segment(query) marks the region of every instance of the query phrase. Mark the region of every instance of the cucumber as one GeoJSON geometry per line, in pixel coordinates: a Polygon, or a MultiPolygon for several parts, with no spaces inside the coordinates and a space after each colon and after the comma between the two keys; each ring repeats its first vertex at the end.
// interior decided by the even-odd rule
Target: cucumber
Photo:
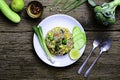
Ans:
{"type": "Polygon", "coordinates": [[[80,49],[84,46],[85,42],[84,39],[81,39],[77,40],[74,44],[74,48],[79,50],[80,49]]]}
{"type": "Polygon", "coordinates": [[[81,32],[83,31],[79,28],[81,27],[75,26],[73,29],[72,33],[74,44],[74,48],[79,50],[80,49],[86,44],[86,36],[84,32],[81,32]]]}
{"type": "Polygon", "coordinates": [[[79,28],[81,27],[75,26],[72,31],[73,35],[73,37],[78,35],[79,34],[83,33],[81,29],[79,28]]]}
{"type": "Polygon", "coordinates": [[[83,37],[85,44],[86,42],[86,37],[85,33],[83,33],[84,37],[84,39],[83,37]]]}
{"type": "Polygon", "coordinates": [[[15,23],[19,23],[21,19],[19,15],[10,9],[10,8],[4,0],[0,0],[0,11],[10,20],[15,23]]]}
{"type": "Polygon", "coordinates": [[[73,32],[81,32],[83,31],[79,28],[81,27],[76,26],[73,28],[73,32]]]}
{"type": "Polygon", "coordinates": [[[73,37],[74,37],[82,33],[81,31],[77,31],[75,32],[74,30],[73,34],[74,32],[73,37]]]}
{"type": "Polygon", "coordinates": [[[84,37],[84,36],[83,32],[82,32],[78,34],[74,36],[73,35],[73,40],[74,42],[80,39],[83,39],[84,37]]]}
{"type": "Polygon", "coordinates": [[[84,32],[80,32],[80,33],[74,36],[74,34],[73,37],[74,37],[73,40],[75,41],[79,39],[84,39],[85,43],[86,41],[86,36],[84,32]]]}

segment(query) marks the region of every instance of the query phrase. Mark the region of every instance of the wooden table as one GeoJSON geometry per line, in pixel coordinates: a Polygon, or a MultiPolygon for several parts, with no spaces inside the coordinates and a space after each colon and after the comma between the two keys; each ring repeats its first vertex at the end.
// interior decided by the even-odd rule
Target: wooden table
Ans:
{"type": "MultiPolygon", "coordinates": [[[[54,14],[58,13],[58,12],[54,10],[51,13],[49,10],[50,6],[53,2],[53,0],[37,0],[39,1],[43,4],[44,8],[44,12],[41,18],[42,19],[34,20],[29,18],[26,14],[25,10],[23,10],[20,14],[22,21],[18,24],[13,23],[3,16],[3,15],[0,11],[0,80],[119,80],[120,76],[120,8],[117,8],[116,13],[116,23],[113,25],[105,28],[97,22],[95,18],[91,8],[90,7],[89,8],[87,3],[81,6],[70,13],[67,15],[69,15],[75,18],[81,23],[84,28],[86,32],[87,39],[87,43],[86,48],[84,54],[77,62],[70,66],[62,68],[57,68],[49,66],[40,60],[37,56],[34,50],[33,45],[33,32],[32,27],[37,24],[42,20],[47,17],[54,14]],[[112,46],[108,53],[103,54],[91,72],[91,73],[88,78],[84,78],[83,74],[78,76],[77,71],[78,69],[84,61],[85,59],[88,55],[92,47],[92,44],[94,37],[99,34],[101,34],[105,36],[109,36],[112,40],[112,46]]],[[[96,57],[98,55],[99,49],[96,49],[96,50],[89,61],[85,69],[86,70],[90,65],[96,57]]],[[[102,4],[103,2],[107,2],[110,0],[96,0],[97,4],[102,4]]],[[[28,3],[33,0],[24,0],[25,2],[25,7],[26,7],[28,3]]],[[[10,4],[11,0],[6,0],[7,3],[10,4]]],[[[84,70],[83,73],[85,72],[84,70]]]]}

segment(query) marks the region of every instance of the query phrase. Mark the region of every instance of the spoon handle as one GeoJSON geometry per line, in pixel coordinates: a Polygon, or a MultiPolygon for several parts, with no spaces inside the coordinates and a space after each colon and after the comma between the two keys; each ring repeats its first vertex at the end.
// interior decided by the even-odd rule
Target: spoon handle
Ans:
{"type": "Polygon", "coordinates": [[[90,72],[91,72],[92,69],[95,64],[100,57],[102,52],[101,50],[99,54],[92,64],[88,69],[85,74],[84,77],[88,77],[90,72]]]}
{"type": "Polygon", "coordinates": [[[81,73],[84,68],[86,64],[93,52],[95,48],[93,48],[90,53],[89,55],[84,62],[80,68],[79,67],[78,74],[82,74],[81,73]]]}

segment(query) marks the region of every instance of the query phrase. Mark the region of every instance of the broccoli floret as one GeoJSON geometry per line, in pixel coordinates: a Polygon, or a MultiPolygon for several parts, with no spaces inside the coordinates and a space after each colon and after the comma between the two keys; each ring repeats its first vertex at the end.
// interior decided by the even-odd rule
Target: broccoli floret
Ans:
{"type": "Polygon", "coordinates": [[[93,0],[88,0],[88,2],[92,7],[93,5],[94,9],[95,15],[98,21],[102,24],[106,26],[110,25],[115,23],[116,19],[115,18],[115,13],[116,7],[120,5],[120,0],[115,0],[108,3],[105,3],[101,5],[100,6],[95,4],[93,0]]]}

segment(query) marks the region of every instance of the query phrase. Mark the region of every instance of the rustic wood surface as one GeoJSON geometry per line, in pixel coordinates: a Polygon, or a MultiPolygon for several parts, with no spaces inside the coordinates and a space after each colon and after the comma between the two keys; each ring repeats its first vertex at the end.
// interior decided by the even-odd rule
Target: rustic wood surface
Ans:
{"type": "MultiPolygon", "coordinates": [[[[42,19],[34,20],[29,18],[26,14],[25,9],[20,13],[21,19],[22,19],[20,23],[18,24],[13,23],[6,18],[4,16],[0,11],[0,80],[120,80],[120,6],[116,11],[116,23],[113,25],[106,28],[102,27],[103,26],[99,24],[94,17],[92,10],[87,3],[86,3],[68,14],[69,15],[77,19],[83,26],[86,32],[87,38],[87,45],[84,54],[77,62],[70,66],[63,68],[57,68],[49,66],[40,60],[37,56],[34,50],[33,45],[33,32],[32,27],[37,24],[42,20],[47,17],[54,14],[58,13],[58,12],[54,10],[51,13],[49,10],[50,6],[53,2],[55,0],[37,0],[39,1],[43,4],[44,8],[44,12],[41,18],[42,19]],[[83,75],[78,75],[77,72],[78,69],[84,61],[85,59],[88,55],[92,47],[92,42],[94,38],[97,34],[101,34],[105,36],[109,36],[112,40],[112,46],[109,52],[103,54],[92,70],[91,73],[88,78],[84,78],[83,75]]],[[[92,56],[87,65],[86,70],[92,62],[96,57],[99,50],[100,49],[97,49],[92,56]]],[[[104,2],[108,2],[111,0],[96,0],[96,3],[101,4],[104,2]]],[[[24,0],[25,2],[25,7],[26,7],[28,3],[33,0],[24,0]]],[[[7,3],[10,4],[11,0],[6,0],[7,3]]],[[[84,70],[83,73],[85,72],[84,70]]]]}

